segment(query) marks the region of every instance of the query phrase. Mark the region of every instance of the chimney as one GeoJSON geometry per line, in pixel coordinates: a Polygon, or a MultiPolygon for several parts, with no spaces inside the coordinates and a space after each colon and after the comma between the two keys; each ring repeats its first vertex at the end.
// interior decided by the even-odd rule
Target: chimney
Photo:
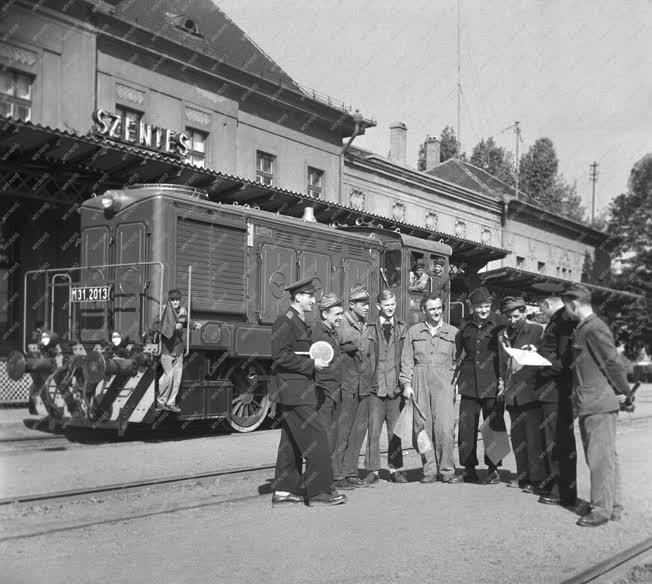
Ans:
{"type": "Polygon", "coordinates": [[[425,160],[425,171],[427,172],[432,169],[439,165],[441,161],[440,142],[436,137],[428,137],[426,141],[425,160]]]}
{"type": "Polygon", "coordinates": [[[396,122],[390,126],[390,150],[389,157],[391,161],[404,166],[406,165],[406,153],[407,131],[407,127],[405,123],[401,122],[396,122]]]}

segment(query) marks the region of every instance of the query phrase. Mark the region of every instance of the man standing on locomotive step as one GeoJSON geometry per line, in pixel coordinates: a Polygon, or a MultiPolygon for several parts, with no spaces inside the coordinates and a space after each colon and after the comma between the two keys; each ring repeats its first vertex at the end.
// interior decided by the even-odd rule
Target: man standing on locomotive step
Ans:
{"type": "Polygon", "coordinates": [[[199,329],[201,324],[188,319],[187,309],[181,306],[182,295],[178,289],[171,289],[168,294],[168,302],[163,315],[162,322],[159,327],[156,319],[153,329],[160,331],[161,338],[161,353],[160,360],[164,373],[159,382],[159,392],[156,405],[161,409],[165,409],[177,413],[181,412],[176,402],[182,378],[183,368],[183,359],[186,347],[184,330],[190,328],[199,329]]]}
{"type": "Polygon", "coordinates": [[[342,354],[342,379],[340,401],[337,407],[337,426],[335,452],[338,474],[335,478],[337,486],[351,485],[361,487],[365,487],[377,481],[378,477],[373,473],[368,473],[362,480],[358,475],[358,458],[368,427],[370,397],[373,378],[373,345],[370,341],[368,328],[366,321],[369,309],[369,293],[366,287],[356,286],[351,289],[349,300],[349,309],[345,314],[338,332],[342,354]]]}
{"type": "MultiPolygon", "coordinates": [[[[317,305],[320,315],[320,320],[311,327],[311,338],[313,343],[320,341],[328,343],[333,349],[333,358],[329,365],[324,369],[316,371],[315,377],[317,388],[317,410],[327,430],[334,476],[338,476],[339,472],[334,455],[335,438],[337,429],[336,406],[340,400],[342,376],[342,359],[337,330],[341,323],[343,316],[342,300],[333,293],[323,294],[317,305]]],[[[355,487],[341,484],[340,488],[351,489],[355,487]]]]}
{"type": "Polygon", "coordinates": [[[579,322],[573,336],[573,360],[571,368],[573,377],[573,404],[574,414],[579,420],[580,433],[590,474],[591,512],[578,520],[577,525],[590,527],[602,525],[610,520],[620,520],[622,511],[622,500],[620,471],[616,447],[616,424],[619,408],[631,405],[630,389],[622,362],[619,358],[611,331],[605,323],[595,315],[592,308],[590,291],[582,285],[574,284],[560,294],[566,310],[571,317],[579,322]]]}
{"type": "Polygon", "coordinates": [[[375,361],[375,372],[370,398],[369,428],[365,461],[365,469],[377,475],[381,465],[380,454],[380,440],[383,426],[386,422],[388,441],[388,452],[387,457],[391,480],[398,483],[406,483],[407,479],[401,471],[403,461],[401,440],[392,433],[400,412],[402,399],[399,379],[401,355],[408,328],[406,324],[395,315],[397,304],[395,294],[390,290],[384,290],[377,295],[377,307],[379,311],[379,317],[377,322],[369,324],[370,335],[374,343],[375,361]]]}
{"type": "MultiPolygon", "coordinates": [[[[459,368],[458,391],[461,397],[459,410],[458,441],[460,463],[465,469],[463,475],[465,482],[479,482],[475,468],[478,463],[476,451],[480,411],[484,420],[496,417],[499,425],[503,425],[503,406],[496,401],[498,386],[498,335],[504,326],[504,322],[491,312],[492,297],[486,288],[481,287],[472,291],[469,296],[472,312],[471,317],[462,323],[456,337],[456,360],[459,368]]],[[[485,453],[485,462],[488,467],[487,484],[498,484],[500,480],[497,468],[501,462],[495,464],[485,453]]]]}
{"type": "Polygon", "coordinates": [[[347,502],[346,496],[332,489],[333,476],[327,430],[317,412],[317,392],[315,384],[315,373],[325,369],[328,365],[319,359],[313,360],[307,354],[311,345],[311,335],[305,320],[305,313],[311,311],[315,302],[314,278],[310,277],[293,283],[284,288],[290,293],[291,303],[288,311],[277,318],[272,328],[272,354],[275,383],[270,396],[273,403],[278,403],[281,417],[281,435],[277,456],[272,505],[277,506],[304,502],[304,497],[298,493],[303,487],[309,506],[335,505],[347,502]],[[302,458],[306,458],[306,470],[302,476],[302,458]]]}

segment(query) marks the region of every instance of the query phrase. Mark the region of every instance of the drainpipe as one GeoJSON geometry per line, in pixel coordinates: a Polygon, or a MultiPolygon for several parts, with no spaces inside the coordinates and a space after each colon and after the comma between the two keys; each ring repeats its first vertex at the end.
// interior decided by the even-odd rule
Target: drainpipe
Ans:
{"type": "MultiPolygon", "coordinates": [[[[503,196],[501,199],[502,206],[501,207],[501,247],[505,250],[505,233],[508,215],[508,209],[511,198],[503,196]]],[[[501,265],[503,263],[504,257],[501,261],[501,265]]]]}
{"type": "Polygon", "coordinates": [[[358,110],[356,110],[352,117],[354,121],[354,130],[346,145],[342,149],[340,155],[340,169],[339,192],[339,203],[343,205],[343,186],[344,164],[344,158],[348,150],[352,144],[355,138],[359,135],[362,128],[362,116],[358,110]]]}

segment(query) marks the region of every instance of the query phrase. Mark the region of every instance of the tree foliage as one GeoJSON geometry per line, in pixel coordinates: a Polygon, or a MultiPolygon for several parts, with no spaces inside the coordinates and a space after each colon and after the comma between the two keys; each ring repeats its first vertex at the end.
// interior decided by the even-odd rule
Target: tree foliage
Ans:
{"type": "Polygon", "coordinates": [[[514,160],[512,154],[502,147],[498,146],[492,137],[485,139],[484,138],[474,147],[469,161],[474,165],[484,170],[509,185],[515,185],[515,169],[514,160]]]}

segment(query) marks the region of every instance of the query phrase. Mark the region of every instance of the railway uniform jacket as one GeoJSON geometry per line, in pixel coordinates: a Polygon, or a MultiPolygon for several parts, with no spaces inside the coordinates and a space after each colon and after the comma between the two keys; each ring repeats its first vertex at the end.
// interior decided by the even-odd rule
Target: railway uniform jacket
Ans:
{"type": "Polygon", "coordinates": [[[570,399],[572,384],[570,368],[572,357],[572,344],[571,339],[577,323],[567,313],[564,306],[554,313],[544,331],[538,350],[540,354],[551,362],[552,366],[539,368],[537,372],[537,392],[539,401],[545,403],[557,403],[561,400],[570,399]]]}
{"type": "Polygon", "coordinates": [[[442,302],[444,303],[448,302],[449,297],[450,293],[450,280],[449,276],[444,273],[440,275],[430,274],[431,283],[431,287],[432,293],[439,293],[441,297],[442,302]]]}
{"type": "Polygon", "coordinates": [[[161,320],[157,313],[151,329],[161,334],[161,354],[166,355],[178,356],[184,354],[186,345],[185,332],[188,328],[195,328],[196,323],[188,319],[187,309],[184,307],[180,307],[178,313],[168,301],[161,320]],[[176,329],[176,323],[180,321],[184,328],[176,329]]]}
{"type": "Polygon", "coordinates": [[[456,350],[456,360],[459,364],[458,393],[462,396],[480,399],[496,398],[499,372],[498,359],[498,335],[506,325],[497,315],[492,314],[480,324],[472,316],[462,324],[455,338],[456,350]]]}
{"type": "Polygon", "coordinates": [[[324,341],[332,346],[334,353],[333,359],[328,367],[320,371],[315,371],[315,379],[317,388],[327,393],[331,398],[336,399],[341,386],[342,376],[342,356],[337,332],[320,321],[311,327],[311,334],[312,342],[324,341]]]}
{"type": "Polygon", "coordinates": [[[525,366],[515,372],[511,372],[510,363],[511,358],[505,350],[503,343],[513,348],[520,349],[527,345],[533,345],[538,348],[541,340],[542,328],[539,324],[522,321],[515,331],[510,332],[508,326],[499,333],[499,360],[500,376],[505,384],[504,400],[507,406],[520,406],[538,401],[538,396],[536,390],[536,383],[537,367],[525,366]]]}
{"type": "Polygon", "coordinates": [[[337,332],[339,338],[342,355],[342,391],[359,396],[370,395],[372,386],[375,360],[373,353],[373,344],[370,340],[368,326],[364,323],[358,321],[354,315],[346,311],[337,332]]]}
{"type": "Polygon", "coordinates": [[[291,307],[286,313],[278,317],[272,327],[272,355],[276,386],[272,392],[272,400],[287,406],[309,405],[317,406],[317,399],[314,377],[314,361],[306,355],[299,355],[295,352],[308,352],[311,344],[311,336],[310,331],[298,311],[291,307]]]}
{"type": "Polygon", "coordinates": [[[593,313],[577,325],[572,341],[573,360],[571,367],[573,382],[573,408],[576,416],[585,416],[593,414],[615,412],[619,411],[619,404],[615,395],[629,395],[630,390],[625,371],[616,349],[612,334],[607,325],[593,313]]]}
{"type": "Polygon", "coordinates": [[[407,336],[408,328],[405,322],[394,316],[393,321],[392,333],[388,344],[385,338],[380,319],[376,322],[369,325],[369,335],[374,345],[375,362],[372,388],[372,392],[380,397],[394,398],[401,393],[399,379],[401,357],[405,340],[407,336]],[[382,354],[386,354],[388,358],[383,359],[382,354]]]}

